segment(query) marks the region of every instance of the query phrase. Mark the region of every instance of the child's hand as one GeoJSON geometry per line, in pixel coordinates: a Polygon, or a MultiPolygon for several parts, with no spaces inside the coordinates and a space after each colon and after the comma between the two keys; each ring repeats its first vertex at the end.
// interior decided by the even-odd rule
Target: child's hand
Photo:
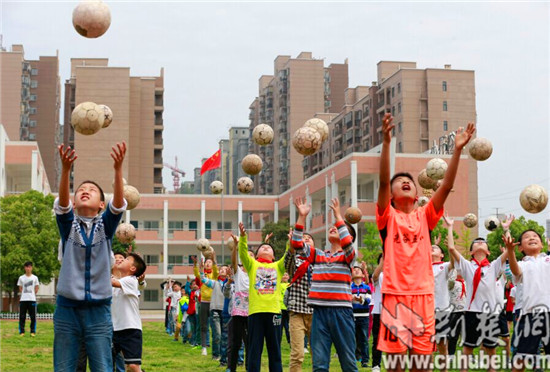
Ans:
{"type": "Polygon", "coordinates": [[[472,136],[475,131],[475,127],[473,123],[469,122],[467,127],[465,131],[463,127],[458,128],[455,138],[455,149],[459,151],[463,149],[463,148],[470,140],[472,136]]]}
{"type": "Polygon", "coordinates": [[[515,239],[509,234],[503,234],[502,238],[509,253],[514,253],[515,255],[515,247],[519,245],[521,243],[519,242],[515,242],[515,239]]]}
{"type": "Polygon", "coordinates": [[[233,240],[236,246],[237,246],[238,242],[238,238],[237,236],[232,234],[231,237],[233,240]]]}
{"type": "Polygon", "coordinates": [[[292,226],[289,230],[288,236],[287,234],[289,240],[293,239],[292,238],[293,231],[292,226]]]}
{"type": "Polygon", "coordinates": [[[270,238],[273,236],[273,232],[270,232],[272,233],[267,234],[264,240],[265,243],[269,243],[270,238]]]}
{"type": "Polygon", "coordinates": [[[447,215],[445,215],[441,218],[443,218],[444,226],[448,228],[453,226],[454,224],[454,219],[451,218],[447,215]]]}
{"type": "Polygon", "coordinates": [[[332,210],[336,221],[338,221],[343,220],[341,215],[340,208],[340,203],[338,198],[333,198],[331,201],[330,209],[332,210]]]}
{"type": "Polygon", "coordinates": [[[505,221],[501,222],[502,228],[503,226],[504,231],[508,231],[512,222],[514,221],[515,217],[513,214],[510,214],[506,219],[505,221]]]}
{"type": "Polygon", "coordinates": [[[142,283],[145,279],[145,273],[142,274],[142,275],[137,278],[138,282],[142,283]]]}
{"type": "Polygon", "coordinates": [[[389,144],[391,141],[391,137],[392,129],[396,126],[393,124],[393,117],[390,113],[386,113],[383,118],[382,122],[383,142],[389,144]]]}
{"type": "Polygon", "coordinates": [[[308,205],[306,199],[299,198],[295,198],[295,205],[297,209],[300,216],[306,216],[310,213],[311,209],[311,204],[308,205]]]}
{"type": "Polygon", "coordinates": [[[112,148],[111,157],[113,158],[114,162],[114,168],[117,169],[121,169],[123,161],[125,156],[126,150],[126,143],[122,141],[122,144],[118,143],[114,146],[112,148]]]}
{"type": "Polygon", "coordinates": [[[72,163],[76,160],[78,156],[76,155],[75,150],[68,146],[65,149],[63,144],[62,144],[58,146],[58,149],[62,165],[63,170],[70,170],[72,163]]]}
{"type": "Polygon", "coordinates": [[[243,223],[241,221],[239,224],[240,235],[241,237],[245,237],[246,235],[246,230],[243,223]]]}
{"type": "Polygon", "coordinates": [[[193,266],[196,267],[197,263],[197,257],[195,255],[191,255],[191,259],[193,263],[193,266]]]}
{"type": "Polygon", "coordinates": [[[441,234],[437,234],[439,235],[434,239],[434,244],[438,246],[440,245],[441,239],[442,238],[441,234]]]}

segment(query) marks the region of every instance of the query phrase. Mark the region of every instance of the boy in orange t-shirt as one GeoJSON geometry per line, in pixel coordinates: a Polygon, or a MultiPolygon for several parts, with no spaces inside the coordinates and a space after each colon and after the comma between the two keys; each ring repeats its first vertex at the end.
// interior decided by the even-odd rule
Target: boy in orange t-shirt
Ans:
{"type": "MultiPolygon", "coordinates": [[[[383,297],[378,348],[393,357],[402,358],[409,350],[411,354],[431,355],[435,349],[433,336],[435,332],[434,307],[434,279],[432,267],[430,231],[435,227],[443,213],[443,205],[451,190],[457,173],[461,152],[472,136],[475,130],[473,123],[469,123],[467,129],[459,128],[455,138],[455,149],[442,183],[428,203],[422,207],[417,206],[417,190],[412,176],[407,173],[397,173],[390,180],[390,154],[391,132],[394,127],[392,114],[386,113],[383,119],[383,143],[380,164],[380,185],[376,213],[376,218],[384,249],[384,280],[382,288],[383,297]]],[[[413,360],[412,371],[417,369],[413,360]]]]}

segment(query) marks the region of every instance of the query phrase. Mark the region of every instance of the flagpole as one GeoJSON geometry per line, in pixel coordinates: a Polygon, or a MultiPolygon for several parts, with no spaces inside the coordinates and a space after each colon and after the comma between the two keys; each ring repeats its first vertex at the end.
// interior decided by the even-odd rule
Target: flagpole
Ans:
{"type": "MultiPolygon", "coordinates": [[[[222,265],[226,264],[225,263],[224,246],[225,241],[224,236],[224,206],[223,197],[226,186],[225,183],[221,193],[221,233],[222,261],[222,265]]],[[[224,140],[220,141],[220,148],[221,170],[221,176],[222,184],[225,180],[224,177],[224,172],[223,174],[224,169],[223,162],[224,164],[223,151],[223,141],[224,140]]]]}

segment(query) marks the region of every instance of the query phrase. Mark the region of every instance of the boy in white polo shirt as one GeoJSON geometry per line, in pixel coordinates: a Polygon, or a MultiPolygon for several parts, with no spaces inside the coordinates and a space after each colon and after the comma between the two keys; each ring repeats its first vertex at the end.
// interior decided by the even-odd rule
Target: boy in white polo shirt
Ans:
{"type": "Polygon", "coordinates": [[[521,235],[517,244],[509,235],[504,238],[509,257],[509,262],[514,282],[522,284],[522,310],[517,326],[517,333],[514,341],[516,352],[513,371],[523,371],[525,367],[524,363],[527,358],[534,360],[541,342],[547,356],[550,355],[550,288],[547,281],[550,276],[550,256],[541,252],[543,247],[541,237],[535,230],[526,230],[521,235]],[[521,262],[517,262],[515,251],[516,245],[520,245],[518,249],[526,255],[521,262]]]}
{"type": "Polygon", "coordinates": [[[36,310],[37,306],[36,301],[36,296],[39,286],[39,281],[37,277],[32,274],[33,266],[31,261],[27,261],[24,265],[25,274],[20,276],[17,283],[20,294],[20,301],[19,305],[20,309],[19,324],[19,328],[20,336],[24,336],[26,315],[28,311],[31,320],[30,329],[31,337],[35,337],[36,331],[36,310]]]}

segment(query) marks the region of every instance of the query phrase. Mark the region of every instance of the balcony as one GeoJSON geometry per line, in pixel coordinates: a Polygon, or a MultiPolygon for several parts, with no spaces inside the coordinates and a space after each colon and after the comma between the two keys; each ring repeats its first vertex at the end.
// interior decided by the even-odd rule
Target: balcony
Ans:
{"type": "Polygon", "coordinates": [[[159,231],[157,230],[136,230],[136,240],[160,240],[159,231]]]}

